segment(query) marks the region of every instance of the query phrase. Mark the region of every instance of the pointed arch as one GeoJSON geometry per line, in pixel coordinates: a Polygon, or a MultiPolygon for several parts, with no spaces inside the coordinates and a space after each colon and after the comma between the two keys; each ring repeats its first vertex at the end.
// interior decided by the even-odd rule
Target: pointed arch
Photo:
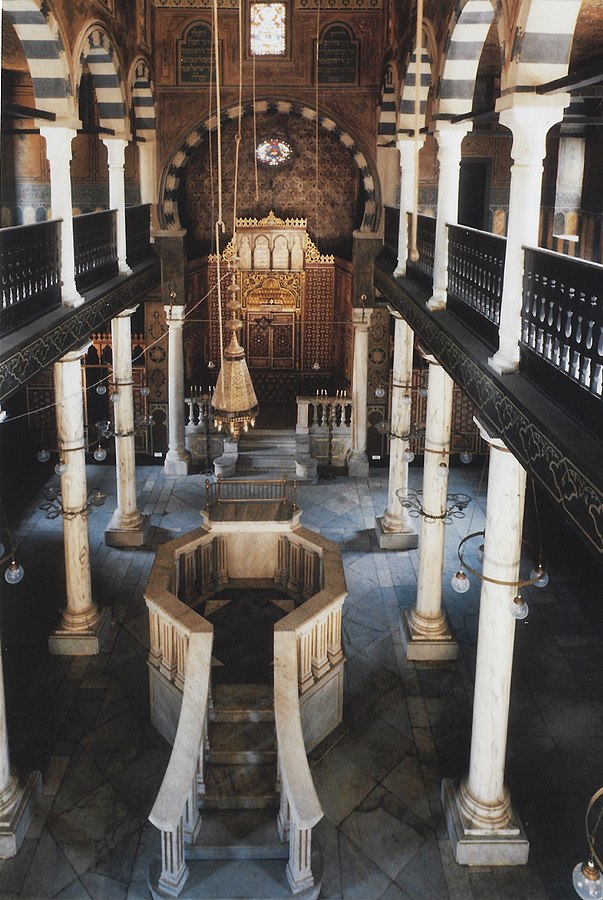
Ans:
{"type": "Polygon", "coordinates": [[[73,119],[76,112],[68,64],[58,25],[47,5],[36,0],[4,0],[3,9],[16,32],[27,60],[32,80],[36,107],[55,114],[58,120],[73,119]]]}
{"type": "Polygon", "coordinates": [[[437,91],[437,109],[434,118],[447,119],[466,112],[472,108],[477,72],[484,44],[495,15],[495,10],[490,0],[462,0],[456,5],[449,23],[448,34],[443,54],[441,74],[437,91]]]}
{"type": "Polygon", "coordinates": [[[574,31],[582,0],[523,0],[519,8],[509,66],[503,74],[503,92],[528,90],[536,85],[567,76],[574,31]]]}
{"type": "MultiPolygon", "coordinates": [[[[190,158],[198,147],[206,138],[208,131],[216,129],[217,125],[215,114],[210,117],[206,117],[202,124],[190,131],[165,167],[160,186],[160,217],[162,227],[171,229],[180,227],[178,212],[178,192],[181,178],[190,158]]],[[[359,146],[355,138],[346,132],[332,117],[318,113],[318,127],[336,136],[353,157],[360,171],[364,192],[364,213],[361,227],[361,231],[375,231],[379,223],[380,200],[379,181],[374,161],[368,159],[359,146]]],[[[311,122],[316,120],[316,110],[290,101],[268,99],[256,101],[256,113],[272,112],[301,117],[311,122]]],[[[226,122],[239,116],[239,107],[236,103],[223,111],[222,119],[226,122]]],[[[242,115],[253,115],[253,101],[243,102],[242,115]]]]}
{"type": "Polygon", "coordinates": [[[78,59],[77,82],[78,87],[81,80],[83,65],[87,64],[91,74],[96,96],[100,126],[112,130],[120,137],[129,136],[129,121],[126,111],[126,103],[122,70],[113,42],[101,23],[95,23],[87,27],[78,44],[80,48],[78,59]]]}

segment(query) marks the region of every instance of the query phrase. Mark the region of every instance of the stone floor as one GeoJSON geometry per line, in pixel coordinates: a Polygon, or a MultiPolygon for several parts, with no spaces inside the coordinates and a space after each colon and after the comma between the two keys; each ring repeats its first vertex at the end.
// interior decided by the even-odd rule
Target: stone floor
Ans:
{"type": "MultiPolygon", "coordinates": [[[[443,822],[439,796],[441,778],[467,773],[479,590],[477,583],[463,596],[452,593],[448,580],[455,570],[458,539],[482,526],[485,488],[480,467],[452,469],[450,489],[465,490],[475,498],[465,519],[448,525],[444,603],[460,644],[460,658],[452,663],[412,664],[404,660],[399,633],[400,610],[414,603],[418,553],[379,551],[374,536],[375,515],[382,515],[386,502],[387,472],[373,469],[368,479],[345,479],[298,487],[303,524],[341,544],[349,592],[344,615],[346,663],[345,721],[337,734],[312,754],[312,770],[325,814],[314,833],[324,859],[323,898],[450,900],[572,898],[571,869],[584,856],[583,815],[589,796],[603,782],[603,617],[599,600],[566,549],[552,560],[550,587],[525,591],[532,613],[518,625],[510,720],[507,781],[531,843],[529,864],[518,869],[461,868],[454,863],[443,822]]],[[[112,607],[113,625],[101,654],[92,658],[50,658],[46,641],[65,599],[61,519],[47,521],[35,500],[13,524],[26,577],[17,587],[4,586],[0,609],[12,763],[21,771],[41,769],[44,781],[42,802],[18,857],[0,864],[0,898],[148,898],[146,877],[149,860],[159,850],[158,834],[147,820],[171,750],[149,723],[147,672],[148,627],[143,591],[153,558],[152,549],[124,551],[106,548],[102,536],[116,501],[113,469],[96,466],[88,468],[89,484],[108,493],[106,505],[89,516],[93,588],[96,601],[112,607]]],[[[152,516],[153,546],[198,525],[205,476],[166,479],[160,467],[138,469],[140,509],[152,516]]],[[[232,896],[255,898],[249,873],[243,874],[232,896]]],[[[420,486],[421,469],[412,468],[411,485],[420,486]]]]}

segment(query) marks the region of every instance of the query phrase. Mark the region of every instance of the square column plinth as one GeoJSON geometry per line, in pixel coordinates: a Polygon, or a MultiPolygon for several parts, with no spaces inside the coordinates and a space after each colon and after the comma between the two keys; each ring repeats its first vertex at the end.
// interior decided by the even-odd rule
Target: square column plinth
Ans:
{"type": "Polygon", "coordinates": [[[422,632],[415,628],[412,622],[412,610],[403,610],[401,614],[400,631],[406,657],[409,661],[441,661],[457,659],[459,650],[457,642],[446,620],[437,630],[422,632]]]}
{"type": "Polygon", "coordinates": [[[0,817],[0,859],[6,859],[15,856],[24,838],[36,808],[38,800],[42,791],[42,779],[39,771],[34,771],[29,774],[26,781],[19,785],[17,798],[10,810],[0,817]]]}
{"type": "Polygon", "coordinates": [[[111,623],[111,610],[107,607],[102,609],[95,625],[89,632],[79,632],[61,631],[60,627],[49,636],[49,652],[54,655],[89,656],[98,654],[103,643],[107,636],[111,623]]]}
{"type": "Polygon", "coordinates": [[[117,517],[112,518],[105,532],[105,544],[109,546],[121,548],[128,547],[141,547],[147,542],[151,529],[150,515],[143,515],[140,522],[135,528],[121,527],[117,517]]]}
{"type": "Polygon", "coordinates": [[[450,779],[444,779],[442,783],[441,796],[448,833],[456,862],[463,865],[498,866],[523,865],[528,863],[529,843],[520,821],[513,810],[509,822],[502,828],[486,829],[472,826],[467,820],[460,807],[457,792],[457,785],[450,779]]]}
{"type": "Polygon", "coordinates": [[[389,550],[410,550],[418,548],[419,540],[418,534],[415,530],[394,532],[385,531],[383,525],[383,517],[376,517],[375,530],[380,549],[389,550]]]}

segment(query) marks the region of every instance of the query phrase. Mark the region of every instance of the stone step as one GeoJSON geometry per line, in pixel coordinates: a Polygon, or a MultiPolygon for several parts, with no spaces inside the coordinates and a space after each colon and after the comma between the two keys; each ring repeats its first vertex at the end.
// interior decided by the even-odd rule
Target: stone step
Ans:
{"type": "Polygon", "coordinates": [[[200,798],[200,809],[227,809],[231,810],[252,809],[278,809],[279,799],[275,789],[276,770],[274,765],[208,765],[205,774],[206,793],[200,798]]]}
{"type": "Polygon", "coordinates": [[[231,765],[244,764],[251,765],[274,764],[276,760],[275,736],[274,723],[270,721],[256,721],[228,722],[210,721],[208,738],[209,748],[207,759],[210,765],[231,765]]]}
{"type": "MultiPolygon", "coordinates": [[[[286,866],[282,859],[267,859],[193,860],[187,861],[189,872],[179,896],[179,900],[247,900],[261,898],[265,900],[291,900],[292,896],[299,900],[314,900],[319,897],[322,885],[322,861],[318,851],[313,851],[312,856],[313,885],[293,895],[286,874],[286,866]]],[[[149,886],[153,900],[173,900],[173,896],[159,889],[158,884],[161,868],[161,860],[158,856],[151,863],[149,871],[149,886]]]]}
{"type": "Polygon", "coordinates": [[[276,815],[274,810],[254,809],[246,810],[208,810],[203,813],[201,828],[196,843],[186,850],[187,860],[192,859],[287,859],[289,851],[288,843],[281,842],[276,824],[276,815]]]}
{"type": "Polygon", "coordinates": [[[246,472],[255,472],[266,471],[270,473],[273,478],[278,477],[283,474],[294,474],[296,469],[294,452],[290,455],[284,455],[280,453],[270,454],[263,451],[252,451],[239,453],[237,463],[237,473],[246,472]]]}
{"type": "Polygon", "coordinates": [[[213,705],[209,714],[210,722],[274,722],[273,686],[269,684],[216,684],[213,689],[213,705]]]}

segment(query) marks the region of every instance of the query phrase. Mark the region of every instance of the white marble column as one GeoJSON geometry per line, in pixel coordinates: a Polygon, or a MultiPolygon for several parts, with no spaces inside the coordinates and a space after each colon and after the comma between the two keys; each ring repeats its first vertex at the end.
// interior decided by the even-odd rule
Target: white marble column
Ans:
{"type": "Polygon", "coordinates": [[[137,507],[132,360],[131,317],[135,308],[122,311],[111,323],[112,333],[113,381],[118,400],[113,405],[114,414],[117,497],[117,506],[105,532],[105,543],[110,546],[123,547],[143,546],[150,528],[150,519],[139,511],[137,507]]]}
{"type": "Polygon", "coordinates": [[[72,198],[70,164],[72,156],[71,143],[77,133],[74,128],[54,127],[47,124],[40,126],[40,134],[44,137],[46,144],[46,155],[49,163],[51,196],[51,218],[61,220],[61,261],[62,301],[64,306],[78,306],[83,302],[83,298],[76,288],[72,198]]]}
{"type": "Polygon", "coordinates": [[[103,138],[103,142],[107,148],[108,158],[109,188],[109,205],[111,209],[116,211],[116,229],[118,264],[119,272],[123,274],[131,274],[131,270],[126,261],[125,180],[124,175],[125,151],[128,144],[127,139],[110,137],[112,138],[103,138]]]}
{"type": "Polygon", "coordinates": [[[0,647],[0,858],[4,859],[15,856],[24,838],[32,818],[37,802],[42,790],[42,779],[39,771],[32,771],[27,778],[20,780],[11,768],[9,754],[3,669],[0,647]]]}
{"type": "Polygon", "coordinates": [[[442,608],[442,580],[446,526],[444,522],[447,498],[452,415],[453,381],[433,357],[427,357],[429,362],[422,505],[425,515],[421,515],[419,563],[416,606],[403,612],[401,623],[402,640],[409,660],[431,660],[454,659],[458,654],[458,645],[453,636],[442,608]]]}
{"type": "Polygon", "coordinates": [[[493,581],[483,580],[481,586],[471,748],[468,778],[457,784],[446,778],[442,785],[442,798],[446,814],[448,829],[457,862],[472,865],[518,865],[527,863],[529,845],[520,823],[512,808],[509,793],[504,783],[504,777],[514,640],[516,621],[511,612],[519,573],[526,478],[526,472],[500,440],[489,436],[480,426],[480,431],[491,447],[489,470],[483,565],[482,574],[493,581]]]}
{"type": "Polygon", "coordinates": [[[521,332],[521,314],[523,295],[524,246],[538,247],[539,237],[543,162],[546,152],[546,136],[551,127],[563,118],[563,111],[571,99],[567,93],[546,97],[522,94],[503,98],[497,101],[500,123],[510,129],[513,135],[511,155],[514,161],[511,168],[508,222],[498,349],[489,362],[493,369],[502,374],[515,371],[519,364],[519,340],[521,332]]]}
{"type": "Polygon", "coordinates": [[[396,142],[400,155],[400,212],[398,246],[398,258],[394,276],[399,277],[405,275],[407,261],[410,251],[409,230],[410,226],[409,217],[414,208],[415,200],[415,187],[417,155],[424,143],[424,137],[416,140],[412,137],[403,137],[396,142]]]}
{"type": "Polygon", "coordinates": [[[165,459],[164,470],[166,475],[187,475],[190,467],[190,454],[185,448],[184,384],[184,366],[183,327],[185,319],[185,305],[171,305],[165,307],[168,332],[168,438],[169,449],[165,459]]]}
{"type": "Polygon", "coordinates": [[[458,220],[458,202],[460,175],[461,151],[462,142],[471,126],[465,122],[456,124],[440,121],[434,134],[438,144],[438,161],[439,165],[436,234],[435,239],[433,282],[433,293],[427,305],[433,310],[445,308],[447,300],[448,262],[448,224],[456,224],[458,220]]]}
{"type": "Polygon", "coordinates": [[[398,491],[405,493],[408,488],[408,472],[409,464],[404,458],[403,453],[409,446],[409,441],[395,436],[408,434],[411,427],[411,395],[414,334],[407,323],[397,311],[389,310],[395,319],[394,348],[392,377],[390,457],[387,508],[382,517],[376,517],[376,532],[380,548],[385,549],[415,549],[418,545],[418,534],[414,528],[407,509],[401,506],[398,491]]]}
{"type": "Polygon", "coordinates": [[[369,469],[368,458],[366,453],[367,437],[367,376],[369,325],[372,309],[354,309],[354,345],[352,391],[351,445],[348,457],[348,472],[351,477],[367,477],[369,469]]]}
{"type": "Polygon", "coordinates": [[[148,136],[145,141],[137,143],[139,168],[139,181],[141,204],[150,204],[151,212],[151,232],[155,231],[158,226],[157,215],[157,186],[156,163],[157,144],[155,139],[148,136]]]}
{"type": "Polygon", "coordinates": [[[75,655],[92,655],[98,653],[110,624],[110,612],[107,607],[101,611],[92,599],[88,526],[86,507],[88,493],[86,479],[81,357],[87,349],[87,345],[67,354],[54,365],[54,375],[59,452],[66,465],[66,470],[61,476],[61,491],[63,511],[64,546],[66,573],[66,604],[59,626],[49,637],[49,651],[54,654],[75,655]]]}

